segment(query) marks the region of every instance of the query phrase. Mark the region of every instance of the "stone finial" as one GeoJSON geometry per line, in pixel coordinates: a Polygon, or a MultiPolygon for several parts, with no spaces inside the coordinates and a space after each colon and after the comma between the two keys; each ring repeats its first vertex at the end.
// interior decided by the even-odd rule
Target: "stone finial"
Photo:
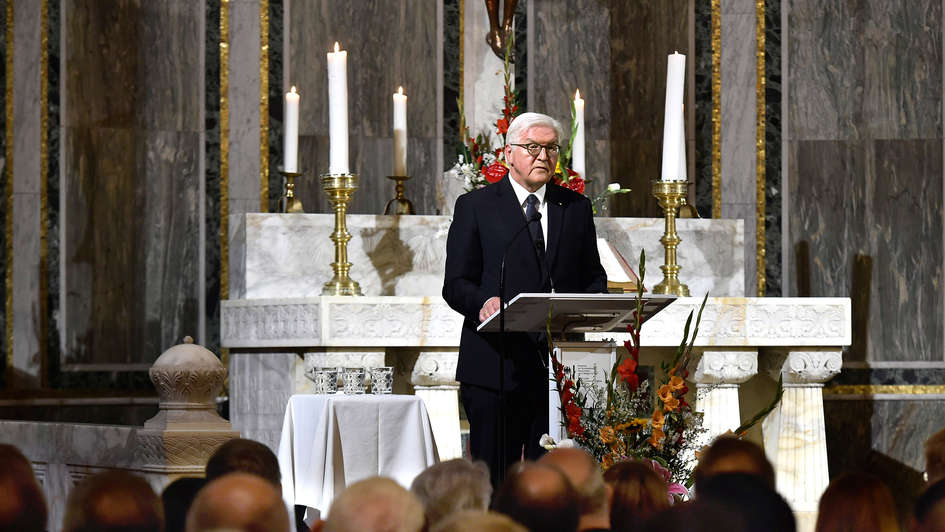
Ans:
{"type": "Polygon", "coordinates": [[[193,343],[193,339],[187,335],[182,343],[169,348],[154,363],[149,371],[149,375],[160,396],[159,413],[145,423],[145,428],[164,429],[202,429],[209,428],[229,430],[230,424],[216,413],[216,398],[221,389],[227,372],[219,360],[212,352],[201,346],[193,343]]]}

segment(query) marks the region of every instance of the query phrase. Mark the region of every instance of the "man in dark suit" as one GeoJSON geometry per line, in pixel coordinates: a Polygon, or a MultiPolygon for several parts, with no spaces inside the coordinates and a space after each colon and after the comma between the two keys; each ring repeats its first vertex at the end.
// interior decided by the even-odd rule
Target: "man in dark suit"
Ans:
{"type": "Polygon", "coordinates": [[[542,454],[539,437],[548,431],[548,402],[547,341],[543,333],[506,333],[502,340],[498,333],[479,333],[476,326],[499,309],[499,272],[505,251],[505,293],[507,300],[522,292],[606,292],[606,276],[599,259],[590,201],[580,194],[550,183],[557,164],[561,126],[555,119],[538,113],[523,113],[509,125],[505,155],[510,171],[501,181],[458,197],[448,238],[443,297],[452,308],[464,316],[457,373],[461,397],[470,425],[470,450],[474,458],[488,462],[495,485],[501,481],[497,467],[501,454],[509,465],[524,457],[534,459],[542,454]],[[506,444],[499,450],[495,436],[499,430],[499,411],[504,408],[506,416],[506,444]],[[504,370],[505,404],[500,391],[500,355],[505,352],[504,370]]]}

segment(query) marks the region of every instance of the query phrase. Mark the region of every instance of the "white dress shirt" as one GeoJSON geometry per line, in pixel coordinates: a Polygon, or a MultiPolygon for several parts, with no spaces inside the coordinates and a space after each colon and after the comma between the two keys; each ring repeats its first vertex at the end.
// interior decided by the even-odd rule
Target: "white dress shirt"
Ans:
{"type": "Polygon", "coordinates": [[[526,206],[526,200],[530,194],[534,194],[538,199],[537,209],[541,215],[540,222],[544,239],[545,248],[547,251],[548,241],[548,212],[547,203],[545,200],[545,196],[547,185],[543,185],[535,192],[530,192],[509,176],[509,180],[515,193],[519,203],[524,213],[526,206]]]}

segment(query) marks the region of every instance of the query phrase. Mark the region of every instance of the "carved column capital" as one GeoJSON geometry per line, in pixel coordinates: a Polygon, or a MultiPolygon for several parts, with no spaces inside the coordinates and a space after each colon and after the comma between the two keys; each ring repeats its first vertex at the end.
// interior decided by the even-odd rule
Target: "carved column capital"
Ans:
{"type": "Polygon", "coordinates": [[[839,373],[842,366],[842,350],[835,348],[805,348],[801,350],[774,351],[766,354],[765,369],[774,380],[783,377],[784,384],[803,385],[821,385],[839,373]]]}
{"type": "Polygon", "coordinates": [[[412,370],[410,379],[413,386],[458,386],[459,384],[456,380],[456,370],[458,359],[458,349],[447,349],[435,351],[421,351],[412,370]]]}
{"type": "Polygon", "coordinates": [[[758,354],[756,350],[746,350],[712,351],[706,350],[702,354],[691,380],[699,384],[739,384],[745,382],[758,373],[758,354]]]}

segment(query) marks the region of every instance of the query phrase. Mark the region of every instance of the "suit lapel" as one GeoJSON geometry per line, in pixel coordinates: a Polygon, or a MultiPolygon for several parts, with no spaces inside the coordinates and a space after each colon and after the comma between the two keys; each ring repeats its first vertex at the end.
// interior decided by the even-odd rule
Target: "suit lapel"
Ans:
{"type": "Polygon", "coordinates": [[[496,206],[501,220],[506,227],[507,232],[510,236],[520,229],[525,222],[524,213],[515,193],[509,181],[508,173],[496,188],[496,206]]]}

